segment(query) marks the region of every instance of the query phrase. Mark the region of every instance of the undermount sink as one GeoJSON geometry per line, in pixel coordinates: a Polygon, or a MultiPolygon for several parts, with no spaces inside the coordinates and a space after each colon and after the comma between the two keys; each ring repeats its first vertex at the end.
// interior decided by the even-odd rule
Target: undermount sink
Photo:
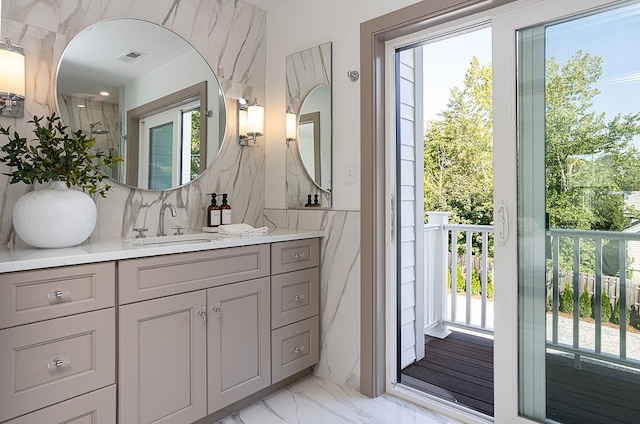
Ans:
{"type": "Polygon", "coordinates": [[[225,236],[217,233],[188,233],[190,234],[173,235],[149,237],[127,239],[125,240],[134,244],[139,245],[168,244],[185,243],[187,242],[191,243],[198,242],[208,242],[226,237],[225,236]]]}

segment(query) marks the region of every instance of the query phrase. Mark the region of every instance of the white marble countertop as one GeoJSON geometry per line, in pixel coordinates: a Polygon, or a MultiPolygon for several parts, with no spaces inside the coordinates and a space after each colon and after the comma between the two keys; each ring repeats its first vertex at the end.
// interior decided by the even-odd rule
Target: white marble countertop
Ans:
{"type": "Polygon", "coordinates": [[[226,236],[218,235],[212,240],[181,241],[172,243],[140,245],[122,238],[106,238],[85,242],[75,247],[56,249],[43,249],[28,247],[0,247],[0,273],[4,273],[69,265],[73,265],[136,258],[216,249],[319,237],[324,237],[324,231],[277,228],[267,234],[248,236],[226,236]]]}

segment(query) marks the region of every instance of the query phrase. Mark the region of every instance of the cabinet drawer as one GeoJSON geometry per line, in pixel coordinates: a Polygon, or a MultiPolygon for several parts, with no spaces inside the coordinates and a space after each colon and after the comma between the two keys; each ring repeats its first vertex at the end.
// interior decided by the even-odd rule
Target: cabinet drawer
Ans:
{"type": "Polygon", "coordinates": [[[0,330],[0,412],[0,422],[114,383],[115,379],[115,307],[103,310],[0,330]]]}
{"type": "Polygon", "coordinates": [[[115,415],[116,407],[116,389],[115,384],[111,386],[65,401],[6,422],[5,424],[114,424],[116,421],[115,415]]]}
{"type": "Polygon", "coordinates": [[[4,328],[84,312],[110,307],[115,305],[115,264],[111,262],[101,263],[39,270],[0,274],[0,328],[4,328]]]}
{"type": "Polygon", "coordinates": [[[317,315],[313,317],[272,331],[272,384],[307,368],[315,364],[319,361],[319,319],[317,315]]]}
{"type": "Polygon", "coordinates": [[[319,269],[315,267],[304,270],[272,276],[271,281],[271,322],[272,330],[307,318],[319,314],[319,269]]]}
{"type": "Polygon", "coordinates": [[[119,283],[118,297],[119,304],[123,304],[212,287],[219,285],[263,277],[269,275],[269,244],[229,248],[206,251],[120,261],[118,269],[119,283]]]}
{"type": "Polygon", "coordinates": [[[319,264],[319,239],[316,238],[312,239],[306,239],[274,243],[271,246],[271,268],[272,274],[277,274],[318,266],[319,264]]]}

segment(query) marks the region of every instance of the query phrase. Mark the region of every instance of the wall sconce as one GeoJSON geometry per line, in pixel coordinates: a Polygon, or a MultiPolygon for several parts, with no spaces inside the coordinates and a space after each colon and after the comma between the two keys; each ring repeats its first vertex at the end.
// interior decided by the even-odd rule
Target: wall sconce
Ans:
{"type": "Polygon", "coordinates": [[[286,113],[286,144],[289,149],[289,142],[296,140],[297,131],[296,124],[297,119],[297,115],[291,111],[290,107],[288,105],[286,113]]]}
{"type": "Polygon", "coordinates": [[[245,146],[249,145],[249,141],[252,140],[255,146],[257,137],[263,135],[264,127],[264,107],[258,104],[256,99],[254,97],[254,103],[247,105],[246,99],[239,99],[238,128],[239,126],[239,141],[240,145],[245,146]]]}
{"type": "Polygon", "coordinates": [[[4,42],[0,42],[0,100],[4,101],[0,106],[1,116],[16,117],[20,118],[24,116],[24,106],[23,101],[25,97],[25,59],[23,47],[12,45],[10,39],[6,38],[4,42]]]}

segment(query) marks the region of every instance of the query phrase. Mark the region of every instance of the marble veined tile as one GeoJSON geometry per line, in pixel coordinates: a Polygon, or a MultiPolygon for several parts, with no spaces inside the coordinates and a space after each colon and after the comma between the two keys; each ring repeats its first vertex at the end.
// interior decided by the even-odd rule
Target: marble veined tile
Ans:
{"type": "Polygon", "coordinates": [[[376,398],[368,398],[357,392],[317,377],[310,377],[294,384],[218,422],[217,424],[339,424],[343,423],[354,424],[453,424],[458,422],[411,403],[386,394],[376,398]]]}

